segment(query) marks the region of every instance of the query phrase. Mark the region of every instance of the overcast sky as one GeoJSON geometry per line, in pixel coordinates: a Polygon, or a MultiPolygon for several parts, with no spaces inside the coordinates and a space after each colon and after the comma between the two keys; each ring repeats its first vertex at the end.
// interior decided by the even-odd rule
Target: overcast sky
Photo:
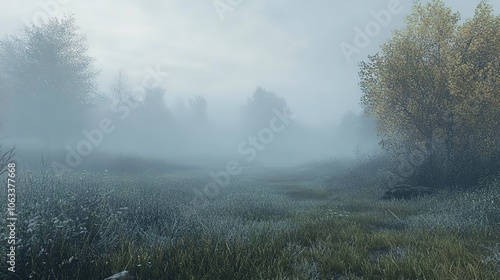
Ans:
{"type": "MultiPolygon", "coordinates": [[[[157,68],[170,74],[163,84],[167,91],[166,103],[172,104],[177,96],[188,99],[200,94],[207,97],[210,115],[217,119],[222,108],[243,104],[259,85],[284,97],[299,119],[308,123],[335,124],[346,111],[360,112],[359,100],[361,93],[358,86],[358,62],[377,52],[380,45],[390,37],[392,30],[403,26],[405,16],[411,11],[411,1],[400,1],[401,12],[393,14],[387,26],[382,26],[365,47],[360,48],[360,53],[351,55],[348,60],[339,46],[343,43],[354,46],[355,28],[365,29],[374,19],[373,13],[388,9],[389,0],[339,1],[314,0],[310,1],[272,0],[267,1],[247,0],[170,0],[166,1],[98,0],[77,1],[65,0],[36,0],[30,1],[4,1],[0,14],[0,36],[19,33],[25,21],[33,22],[44,10],[39,3],[59,3],[58,11],[74,13],[79,25],[88,38],[91,54],[102,71],[100,81],[103,91],[108,90],[110,81],[116,73],[118,68],[124,68],[133,79],[132,85],[140,85],[149,68],[157,68]]],[[[446,4],[462,14],[462,18],[471,17],[479,0],[467,1],[446,0],[446,4]]],[[[491,1],[497,14],[500,10],[500,1],[491,1]]]]}

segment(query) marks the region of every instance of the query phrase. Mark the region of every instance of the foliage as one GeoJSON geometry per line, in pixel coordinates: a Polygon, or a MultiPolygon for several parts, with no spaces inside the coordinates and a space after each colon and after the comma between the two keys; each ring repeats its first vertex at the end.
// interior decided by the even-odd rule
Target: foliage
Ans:
{"type": "Polygon", "coordinates": [[[471,172],[465,177],[458,174],[468,173],[467,162],[472,161],[484,162],[497,157],[500,150],[499,110],[500,102],[499,88],[500,72],[500,17],[493,15],[492,7],[483,1],[477,7],[474,17],[459,25],[460,15],[451,11],[439,0],[435,0],[427,4],[416,3],[404,29],[395,32],[393,38],[383,45],[380,53],[369,57],[368,61],[360,64],[361,87],[364,94],[361,100],[367,114],[374,116],[382,144],[387,149],[401,153],[406,153],[421,142],[429,151],[427,162],[428,168],[446,175],[442,178],[444,185],[467,184],[477,180],[478,174],[471,172]]]}
{"type": "Polygon", "coordinates": [[[252,96],[248,99],[247,103],[244,109],[244,113],[243,117],[246,125],[250,130],[260,129],[269,125],[269,121],[275,114],[273,110],[278,110],[276,111],[282,112],[287,106],[286,100],[273,92],[268,91],[262,87],[258,87],[254,92],[252,96]]]}
{"type": "Polygon", "coordinates": [[[204,96],[198,95],[193,99],[189,100],[189,112],[191,115],[192,120],[198,123],[203,123],[207,121],[208,120],[207,107],[207,101],[204,96]]]}
{"type": "Polygon", "coordinates": [[[10,110],[8,111],[11,136],[19,136],[44,138],[49,142],[65,136],[74,128],[76,124],[82,121],[85,110],[94,104],[94,99],[97,88],[96,81],[97,71],[93,65],[94,59],[88,55],[89,49],[84,35],[80,34],[75,20],[71,15],[60,19],[55,18],[40,26],[34,25],[25,27],[21,36],[8,36],[0,41],[0,73],[11,90],[8,96],[10,110]]]}

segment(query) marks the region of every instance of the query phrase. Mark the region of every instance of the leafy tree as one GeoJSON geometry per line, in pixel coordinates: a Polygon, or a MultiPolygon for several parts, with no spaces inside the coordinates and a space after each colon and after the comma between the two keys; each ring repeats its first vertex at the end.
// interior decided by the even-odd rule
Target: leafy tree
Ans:
{"type": "Polygon", "coordinates": [[[277,95],[273,92],[268,91],[262,87],[258,87],[254,92],[252,96],[248,100],[245,108],[244,109],[244,121],[250,130],[260,129],[269,125],[270,120],[274,114],[274,110],[281,112],[287,105],[286,101],[284,98],[277,95]]]}
{"type": "Polygon", "coordinates": [[[142,110],[153,117],[161,121],[162,120],[164,121],[170,117],[170,112],[164,101],[165,89],[160,87],[156,86],[154,87],[146,87],[145,92],[144,98],[142,104],[142,110]]]}
{"type": "Polygon", "coordinates": [[[131,119],[131,125],[128,132],[134,134],[143,145],[147,154],[157,156],[160,150],[167,148],[169,135],[173,120],[171,113],[164,100],[165,91],[162,87],[156,86],[151,87],[146,87],[144,90],[144,97],[141,103],[137,107],[136,111],[131,119]]]}
{"type": "Polygon", "coordinates": [[[485,162],[482,157],[500,151],[498,123],[500,99],[498,82],[500,73],[500,18],[493,15],[491,6],[482,1],[477,7],[474,17],[459,25],[460,15],[451,11],[439,0],[435,0],[427,4],[415,4],[404,29],[395,32],[393,38],[382,46],[381,52],[369,57],[368,61],[360,64],[361,87],[363,94],[361,101],[366,113],[375,118],[382,145],[390,150],[408,154],[417,146],[425,145],[428,152],[427,167],[437,173],[444,173],[443,184],[455,184],[478,175],[476,171],[468,174],[469,178],[460,177],[466,167],[463,163],[473,160],[485,162]]]}
{"type": "Polygon", "coordinates": [[[85,110],[93,105],[95,94],[97,90],[96,77],[98,73],[93,64],[94,60],[88,53],[88,47],[85,36],[80,33],[74,18],[70,15],[60,19],[55,18],[40,26],[33,25],[25,27],[21,36],[8,36],[0,41],[0,71],[5,78],[13,93],[8,96],[11,106],[9,123],[15,136],[27,136],[45,138],[49,149],[53,141],[68,136],[68,132],[82,130],[81,124],[85,110]]]}
{"type": "Polygon", "coordinates": [[[452,74],[450,78],[450,92],[453,102],[450,118],[455,118],[448,121],[449,130],[454,130],[453,136],[459,147],[469,148],[483,157],[490,156],[492,151],[498,151],[500,147],[499,141],[500,137],[500,86],[500,16],[493,15],[492,7],[483,2],[478,5],[474,18],[459,26],[454,46],[452,74]]]}

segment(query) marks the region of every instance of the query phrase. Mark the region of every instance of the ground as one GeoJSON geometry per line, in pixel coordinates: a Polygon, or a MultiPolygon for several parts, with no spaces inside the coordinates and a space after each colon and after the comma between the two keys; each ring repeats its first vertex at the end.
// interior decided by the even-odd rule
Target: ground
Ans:
{"type": "Polygon", "coordinates": [[[293,168],[269,169],[247,168],[240,175],[231,177],[229,186],[215,190],[207,169],[181,170],[130,175],[105,172],[77,172],[57,177],[48,172],[19,172],[18,203],[19,223],[17,233],[17,275],[25,279],[103,279],[126,269],[133,279],[500,279],[500,211],[499,180],[491,180],[479,189],[451,193],[442,191],[430,196],[405,201],[380,199],[387,189],[377,184],[380,178],[366,178],[358,186],[359,178],[348,180],[340,175],[355,167],[337,166],[325,162],[293,168]],[[208,183],[207,200],[196,197],[194,193],[203,193],[208,183]]]}

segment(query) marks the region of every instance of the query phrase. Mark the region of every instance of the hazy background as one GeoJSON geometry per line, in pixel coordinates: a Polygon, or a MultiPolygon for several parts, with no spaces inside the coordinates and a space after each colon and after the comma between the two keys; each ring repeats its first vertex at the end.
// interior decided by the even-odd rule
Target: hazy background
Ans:
{"type": "MultiPolygon", "coordinates": [[[[249,99],[259,86],[284,98],[296,117],[291,125],[260,153],[258,158],[263,161],[294,164],[299,162],[337,156],[350,156],[376,150],[377,140],[372,126],[359,119],[361,92],[358,85],[358,62],[377,52],[380,45],[390,37],[392,31],[403,26],[405,17],[411,10],[411,1],[401,1],[402,12],[392,16],[391,22],[358,53],[347,60],[339,46],[343,42],[354,46],[355,27],[363,29],[369,22],[374,20],[372,13],[385,9],[390,1],[353,1],[349,2],[319,1],[241,1],[221,18],[214,7],[214,1],[175,0],[171,1],[61,1],[60,12],[73,13],[82,33],[87,35],[91,55],[96,59],[95,65],[101,70],[98,80],[100,92],[107,97],[120,68],[127,71],[130,87],[139,86],[150,68],[170,73],[160,84],[165,89],[164,102],[172,113],[179,114],[180,104],[187,104],[197,96],[203,96],[207,102],[207,119],[209,123],[202,128],[176,122],[176,125],[193,132],[177,133],[177,137],[165,135],[156,139],[157,143],[145,143],[145,134],[120,134],[119,129],[98,148],[115,155],[124,152],[193,163],[217,155],[220,159],[243,158],[238,152],[238,145],[260,129],[259,122],[253,127],[245,122],[242,116],[249,99]],[[176,148],[164,153],[156,148],[163,145],[176,148]]],[[[38,1],[10,2],[3,3],[0,13],[0,37],[20,33],[25,22],[31,20],[36,12],[43,10],[38,1]]],[[[454,10],[460,11],[463,19],[472,16],[479,1],[449,1],[443,1],[454,10]]],[[[91,129],[107,111],[104,105],[94,115],[95,119],[78,129],[91,129]]],[[[74,138],[62,141],[58,144],[60,149],[66,145],[75,146],[82,134],[76,134],[74,138]]],[[[11,139],[8,134],[6,139],[22,147],[24,139],[11,139]]],[[[496,11],[500,8],[500,1],[490,1],[496,11]]],[[[25,146],[36,145],[27,140],[25,146]]]]}

